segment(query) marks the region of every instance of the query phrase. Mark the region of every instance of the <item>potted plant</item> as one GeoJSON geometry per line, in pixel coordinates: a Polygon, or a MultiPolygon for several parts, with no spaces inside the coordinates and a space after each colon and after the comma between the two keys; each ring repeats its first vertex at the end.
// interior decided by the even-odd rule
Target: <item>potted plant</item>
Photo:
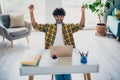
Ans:
{"type": "Polygon", "coordinates": [[[102,23],[101,17],[104,15],[105,11],[104,9],[107,8],[109,9],[112,3],[114,6],[115,1],[114,3],[114,0],[108,0],[104,2],[101,1],[103,0],[94,0],[96,1],[92,2],[85,3],[85,7],[86,9],[90,9],[92,12],[93,13],[97,14],[98,15],[99,23],[97,23],[96,30],[96,35],[98,35],[105,36],[106,34],[106,24],[104,23],[102,23]]]}

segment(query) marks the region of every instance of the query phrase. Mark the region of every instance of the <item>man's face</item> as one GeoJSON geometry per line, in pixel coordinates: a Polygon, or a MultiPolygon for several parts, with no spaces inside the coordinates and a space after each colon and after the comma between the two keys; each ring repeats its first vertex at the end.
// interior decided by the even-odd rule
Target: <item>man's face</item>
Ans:
{"type": "Polygon", "coordinates": [[[56,21],[56,23],[60,24],[63,23],[64,16],[60,15],[56,16],[54,16],[54,17],[56,21]]]}

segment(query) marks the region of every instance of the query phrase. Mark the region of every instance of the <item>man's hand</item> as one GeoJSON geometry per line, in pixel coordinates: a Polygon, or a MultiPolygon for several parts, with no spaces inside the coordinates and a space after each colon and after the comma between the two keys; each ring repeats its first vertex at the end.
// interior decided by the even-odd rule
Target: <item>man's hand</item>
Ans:
{"type": "Polygon", "coordinates": [[[84,4],[81,8],[81,11],[84,12],[85,12],[85,8],[84,4]]]}
{"type": "Polygon", "coordinates": [[[30,12],[33,12],[34,10],[34,5],[32,4],[30,4],[29,7],[28,7],[30,12]]]}

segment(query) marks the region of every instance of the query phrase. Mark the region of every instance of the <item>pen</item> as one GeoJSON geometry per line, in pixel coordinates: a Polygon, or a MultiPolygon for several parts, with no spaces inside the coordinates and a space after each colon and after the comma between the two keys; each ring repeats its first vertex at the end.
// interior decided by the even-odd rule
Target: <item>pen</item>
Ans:
{"type": "Polygon", "coordinates": [[[86,54],[86,58],[88,55],[89,49],[86,54]]]}
{"type": "Polygon", "coordinates": [[[84,56],[84,54],[82,50],[81,56],[85,57],[84,56]]]}
{"type": "Polygon", "coordinates": [[[83,56],[83,52],[82,54],[79,50],[80,55],[83,56]]]}

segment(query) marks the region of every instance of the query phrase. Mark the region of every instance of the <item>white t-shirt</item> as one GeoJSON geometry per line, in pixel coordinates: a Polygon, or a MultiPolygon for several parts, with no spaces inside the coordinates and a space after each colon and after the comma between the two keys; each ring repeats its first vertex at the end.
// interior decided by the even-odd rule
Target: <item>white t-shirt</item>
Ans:
{"type": "Polygon", "coordinates": [[[57,31],[55,39],[53,46],[63,46],[64,44],[62,32],[62,24],[57,24],[57,31]]]}

